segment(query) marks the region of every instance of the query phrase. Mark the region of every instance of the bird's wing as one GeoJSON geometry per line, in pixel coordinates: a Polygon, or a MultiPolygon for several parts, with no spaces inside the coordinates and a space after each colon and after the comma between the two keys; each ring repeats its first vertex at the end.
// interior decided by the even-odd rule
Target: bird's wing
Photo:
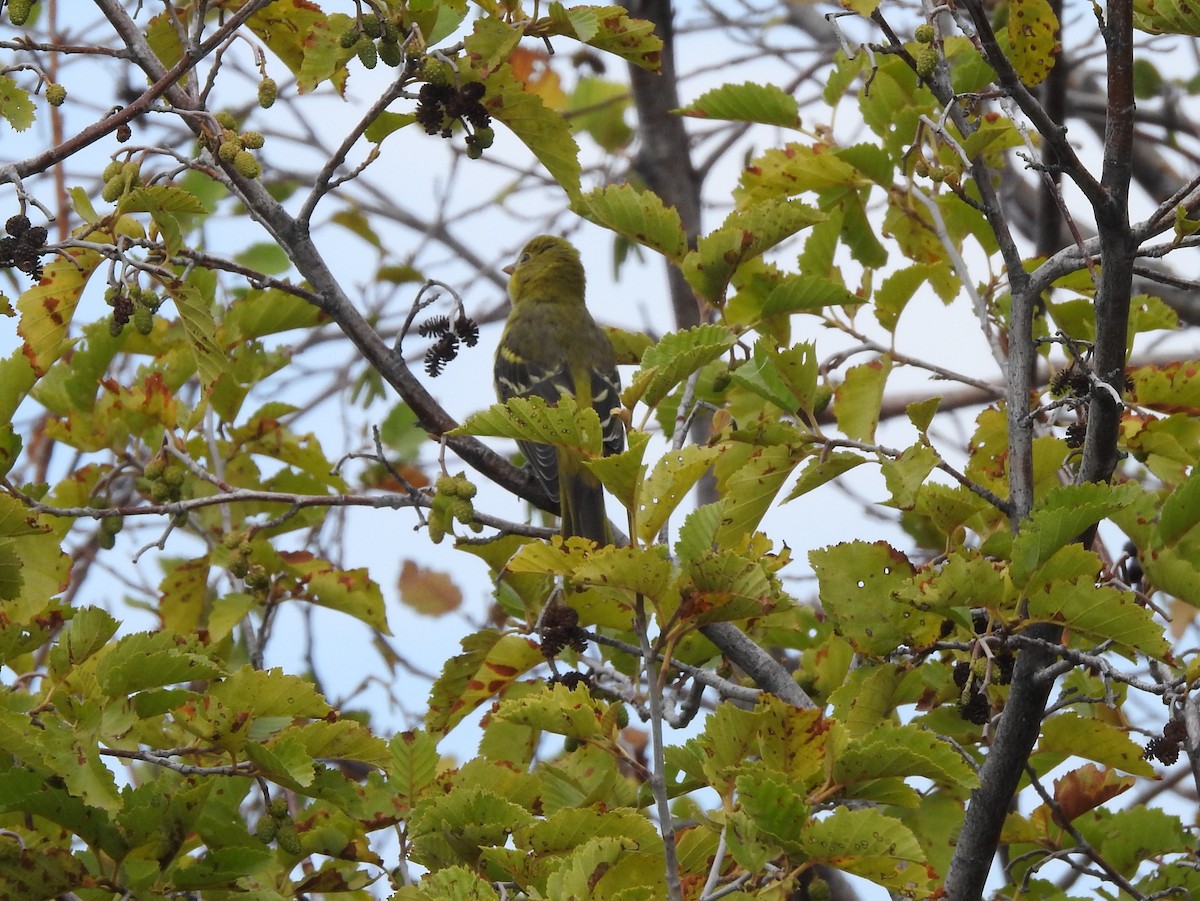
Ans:
{"type": "Polygon", "coordinates": [[[621,386],[619,374],[614,366],[603,369],[593,369],[591,387],[594,407],[600,419],[603,438],[603,452],[605,456],[620,453],[624,448],[624,422],[612,411],[620,409],[622,405],[620,400],[621,386]]]}
{"type": "MultiPolygon", "coordinates": [[[[569,367],[565,364],[550,366],[510,354],[500,353],[495,370],[495,382],[497,393],[505,402],[514,397],[541,397],[549,404],[557,404],[564,393],[575,395],[569,367]]],[[[558,452],[555,446],[536,442],[518,441],[520,449],[531,467],[536,478],[550,499],[557,503],[559,499],[558,452]]]]}

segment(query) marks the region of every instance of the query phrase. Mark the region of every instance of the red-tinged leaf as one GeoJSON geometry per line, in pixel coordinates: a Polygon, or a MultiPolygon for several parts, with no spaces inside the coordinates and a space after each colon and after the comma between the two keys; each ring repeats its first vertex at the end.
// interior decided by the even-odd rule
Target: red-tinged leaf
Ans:
{"type": "Polygon", "coordinates": [[[431,616],[443,615],[457,609],[462,604],[462,592],[455,584],[448,573],[422,567],[410,560],[404,560],[398,584],[402,602],[419,613],[431,616]]]}
{"type": "Polygon", "coordinates": [[[1135,783],[1133,778],[1119,775],[1112,769],[1098,767],[1092,763],[1069,772],[1054,782],[1054,798],[1067,823],[1132,788],[1135,783]]]}
{"type": "Polygon", "coordinates": [[[728,84],[706,92],[686,107],[675,112],[690,117],[752,122],[794,128],[799,126],[800,122],[797,100],[776,85],[747,82],[742,84],[728,84]]]}
{"type": "Polygon", "coordinates": [[[495,696],[503,694],[510,686],[545,659],[536,643],[520,635],[499,633],[493,630],[484,630],[462,639],[463,653],[448,660],[432,689],[426,719],[426,728],[435,735],[444,735],[474,709],[495,696]]]}
{"type": "Polygon", "coordinates": [[[1150,407],[1156,411],[1171,413],[1178,412],[1194,416],[1200,413],[1200,360],[1188,360],[1156,366],[1143,366],[1129,373],[1134,385],[1133,399],[1137,404],[1150,407]]]}
{"type": "Polygon", "coordinates": [[[589,45],[620,57],[628,62],[653,72],[660,71],[663,41],[653,33],[653,22],[628,16],[626,9],[619,6],[573,6],[569,8],[558,2],[552,2],[549,7],[549,17],[530,29],[530,34],[561,34],[573,37],[589,45]],[[550,27],[542,27],[544,22],[548,22],[550,27]]]}
{"type": "Polygon", "coordinates": [[[825,144],[806,145],[798,143],[789,143],[782,147],[769,149],[750,163],[741,175],[734,197],[739,204],[745,205],[781,197],[791,197],[807,192],[815,193],[846,186],[860,187],[870,183],[854,166],[834,153],[832,146],[825,144]]]}
{"type": "Polygon", "coordinates": [[[57,256],[44,267],[41,280],[22,294],[16,303],[20,318],[16,331],[24,341],[24,352],[37,376],[41,377],[67,348],[67,333],[83,290],[88,280],[102,259],[98,253],[90,250],[75,248],[67,252],[67,256],[57,256]]]}
{"type": "Polygon", "coordinates": [[[387,623],[385,606],[380,588],[370,577],[367,569],[339,570],[326,560],[307,558],[303,555],[283,555],[291,570],[306,584],[306,589],[297,595],[318,605],[348,614],[385,634],[391,634],[387,623]]]}
{"type": "Polygon", "coordinates": [[[1134,0],[1134,24],[1138,29],[1155,34],[1163,33],[1196,36],[1200,36],[1200,9],[1186,0],[1134,0]]]}

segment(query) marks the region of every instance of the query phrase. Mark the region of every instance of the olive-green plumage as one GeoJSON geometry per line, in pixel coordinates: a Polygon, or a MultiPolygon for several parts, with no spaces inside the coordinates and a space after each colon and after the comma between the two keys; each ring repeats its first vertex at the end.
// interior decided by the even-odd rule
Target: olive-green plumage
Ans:
{"type": "MultiPolygon", "coordinates": [[[[510,274],[509,293],[512,306],[497,351],[494,374],[497,395],[503,402],[514,397],[540,396],[553,405],[565,394],[592,405],[601,420],[604,455],[619,453],[625,444],[622,423],[613,411],[620,408],[620,383],[611,342],[585,307],[585,276],[578,252],[566,239],[539,235],[528,242],[515,263],[504,270],[510,274]]],[[[582,536],[603,544],[611,542],[600,481],[583,467],[577,455],[551,445],[522,441],[520,446],[541,486],[560,507],[562,536],[582,536]]]]}

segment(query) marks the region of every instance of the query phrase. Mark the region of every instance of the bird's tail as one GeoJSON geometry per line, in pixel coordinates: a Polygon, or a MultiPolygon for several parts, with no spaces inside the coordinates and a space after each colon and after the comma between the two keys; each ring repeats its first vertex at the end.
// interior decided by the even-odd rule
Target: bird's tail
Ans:
{"type": "Polygon", "coordinates": [[[559,467],[560,485],[559,493],[561,520],[561,533],[564,538],[575,536],[587,538],[602,546],[613,543],[606,512],[603,489],[598,479],[582,467],[577,458],[571,462],[560,457],[559,467]]]}

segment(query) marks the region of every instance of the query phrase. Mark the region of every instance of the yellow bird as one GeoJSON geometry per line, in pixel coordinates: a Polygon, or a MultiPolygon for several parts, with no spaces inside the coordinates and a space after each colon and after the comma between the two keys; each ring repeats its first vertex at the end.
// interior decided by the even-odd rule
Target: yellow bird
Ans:
{"type": "MultiPolygon", "coordinates": [[[[585,275],[577,249],[563,238],[542,235],[529,240],[514,263],[503,270],[511,276],[508,289],[512,307],[501,337],[494,364],[495,389],[500,400],[537,396],[554,405],[566,394],[575,397],[581,407],[590,403],[601,421],[604,455],[620,453],[624,445],[623,425],[616,412],[620,407],[620,380],[610,339],[595,322],[585,306],[585,275]]],[[[561,535],[586,537],[600,544],[612,543],[599,480],[582,466],[578,455],[560,447],[522,440],[518,443],[542,488],[560,505],[561,535]]]]}

